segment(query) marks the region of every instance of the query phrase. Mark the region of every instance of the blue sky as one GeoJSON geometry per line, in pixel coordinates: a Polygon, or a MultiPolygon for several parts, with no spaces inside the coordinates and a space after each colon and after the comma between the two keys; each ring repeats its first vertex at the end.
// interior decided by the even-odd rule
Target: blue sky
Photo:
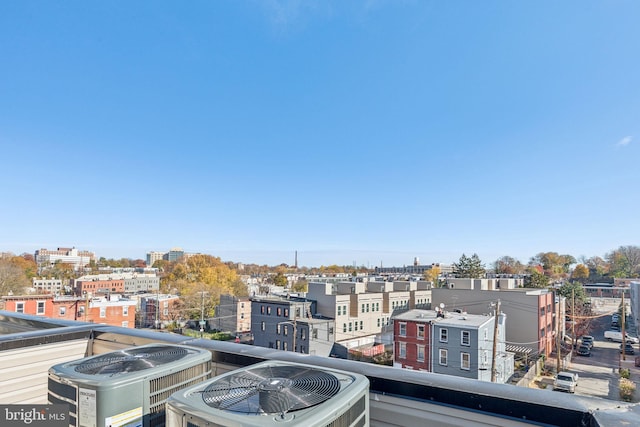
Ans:
{"type": "Polygon", "coordinates": [[[265,264],[293,263],[296,250],[300,265],[404,265],[413,261],[449,263],[474,252],[488,265],[505,254],[525,262],[539,252],[553,251],[574,256],[602,256],[621,245],[640,245],[640,25],[640,2],[634,1],[254,1],[130,2],[36,1],[0,2],[0,201],[0,251],[33,253],[36,249],[74,246],[110,258],[144,258],[148,251],[166,251],[173,247],[220,256],[225,261],[265,264]]]}

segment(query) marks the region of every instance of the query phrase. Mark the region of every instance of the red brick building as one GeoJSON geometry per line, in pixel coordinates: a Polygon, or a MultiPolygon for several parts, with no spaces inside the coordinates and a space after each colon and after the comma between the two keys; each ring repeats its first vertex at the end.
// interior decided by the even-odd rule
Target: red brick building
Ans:
{"type": "Polygon", "coordinates": [[[120,298],[115,296],[108,300],[104,298],[87,298],[63,296],[57,297],[50,295],[26,295],[21,296],[3,296],[5,310],[14,312],[46,317],[56,319],[73,320],[131,328],[135,328],[136,301],[120,298]]]}

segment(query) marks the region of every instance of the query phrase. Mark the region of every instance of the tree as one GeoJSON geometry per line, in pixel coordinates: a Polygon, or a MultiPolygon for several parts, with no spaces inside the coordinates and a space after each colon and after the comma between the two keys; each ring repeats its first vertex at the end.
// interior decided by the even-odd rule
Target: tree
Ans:
{"type": "Polygon", "coordinates": [[[525,271],[525,267],[521,262],[516,259],[509,256],[504,256],[496,260],[493,264],[494,272],[497,274],[506,274],[508,275],[521,274],[525,271]]]}
{"type": "Polygon", "coordinates": [[[571,265],[576,264],[576,259],[570,255],[561,255],[556,252],[541,252],[530,259],[529,264],[530,266],[541,265],[544,270],[544,274],[553,279],[568,277],[571,265]]]}
{"type": "Polygon", "coordinates": [[[592,257],[587,259],[583,262],[589,269],[589,277],[596,279],[600,278],[606,274],[607,274],[609,270],[609,266],[606,261],[602,258],[597,256],[592,257]]]}
{"type": "Polygon", "coordinates": [[[617,249],[609,253],[605,257],[609,263],[610,273],[613,277],[640,277],[640,247],[636,246],[622,246],[617,249]]]}
{"type": "Polygon", "coordinates": [[[526,288],[547,288],[549,285],[549,278],[544,274],[540,272],[535,267],[529,268],[529,276],[525,279],[524,286],[526,288]]]}
{"type": "Polygon", "coordinates": [[[453,263],[453,270],[455,277],[462,278],[483,278],[486,273],[484,266],[478,256],[475,252],[471,257],[468,257],[463,253],[458,263],[453,263]]]}
{"type": "Polygon", "coordinates": [[[582,264],[578,264],[574,269],[571,276],[574,280],[583,281],[589,278],[590,273],[588,268],[586,265],[582,264]]]}
{"type": "Polygon", "coordinates": [[[430,269],[426,270],[423,276],[424,280],[428,281],[432,283],[434,287],[438,287],[439,277],[441,273],[441,269],[439,266],[433,265],[430,269]]]}
{"type": "Polygon", "coordinates": [[[285,287],[288,283],[287,277],[279,271],[272,279],[274,285],[279,286],[285,287]]]}
{"type": "Polygon", "coordinates": [[[25,289],[29,287],[31,283],[24,270],[20,266],[16,264],[14,258],[0,258],[0,296],[3,296],[11,294],[24,294],[25,289]]]}
{"type": "Polygon", "coordinates": [[[292,291],[297,292],[307,292],[308,288],[308,283],[306,280],[302,279],[296,282],[292,287],[292,291]]]}

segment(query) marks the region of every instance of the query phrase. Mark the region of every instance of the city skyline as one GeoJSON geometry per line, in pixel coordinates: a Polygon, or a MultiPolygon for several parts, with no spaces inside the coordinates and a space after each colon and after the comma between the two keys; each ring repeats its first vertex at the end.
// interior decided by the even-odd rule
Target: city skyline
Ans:
{"type": "Polygon", "coordinates": [[[476,252],[486,265],[507,254],[524,263],[541,251],[600,258],[621,246],[640,244],[638,185],[640,86],[640,30],[634,20],[640,11],[638,2],[596,3],[543,1],[532,5],[507,2],[305,2],[194,2],[187,6],[164,2],[87,4],[39,2],[0,3],[0,54],[6,67],[0,68],[0,178],[3,182],[0,236],[0,250],[20,253],[66,246],[95,252],[98,257],[143,259],[149,251],[168,251],[171,247],[218,256],[224,261],[273,265],[292,264],[297,250],[299,266],[341,265],[392,266],[437,262],[449,264],[476,252]]]}

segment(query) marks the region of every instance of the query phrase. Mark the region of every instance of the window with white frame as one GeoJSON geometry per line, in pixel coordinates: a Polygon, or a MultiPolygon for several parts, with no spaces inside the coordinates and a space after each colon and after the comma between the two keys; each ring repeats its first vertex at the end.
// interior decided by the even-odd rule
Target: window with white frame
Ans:
{"type": "Polygon", "coordinates": [[[275,348],[279,350],[280,348],[280,340],[276,340],[276,346],[275,348]]]}
{"type": "Polygon", "coordinates": [[[266,325],[264,321],[262,321],[261,324],[261,330],[264,331],[265,331],[266,327],[266,325]]]}
{"type": "Polygon", "coordinates": [[[100,318],[106,318],[106,307],[100,307],[100,315],[99,313],[100,318]]]}
{"type": "Polygon", "coordinates": [[[417,361],[422,362],[424,362],[425,358],[425,346],[421,345],[418,345],[417,348],[417,361]]]}
{"type": "Polygon", "coordinates": [[[447,365],[448,361],[448,350],[446,349],[439,349],[439,364],[445,366],[447,365]]]}
{"type": "Polygon", "coordinates": [[[417,338],[421,340],[424,340],[425,338],[425,326],[424,324],[421,324],[417,325],[417,338]]]}
{"type": "Polygon", "coordinates": [[[406,337],[406,330],[407,324],[404,322],[400,322],[399,325],[399,336],[406,337]]]}
{"type": "Polygon", "coordinates": [[[404,342],[399,342],[399,358],[406,358],[406,343],[404,342]]]}
{"type": "Polygon", "coordinates": [[[129,306],[123,306],[122,308],[122,312],[123,316],[128,316],[129,306]]]}
{"type": "Polygon", "coordinates": [[[128,328],[128,326],[129,322],[127,321],[123,321],[121,324],[122,327],[127,328],[128,328]]]}
{"type": "Polygon", "coordinates": [[[288,325],[284,325],[284,335],[287,336],[288,336],[288,325]]]}
{"type": "Polygon", "coordinates": [[[64,316],[66,313],[67,307],[63,306],[59,307],[59,314],[60,316],[64,316]]]}
{"type": "Polygon", "coordinates": [[[461,332],[461,345],[466,346],[470,346],[470,331],[466,331],[464,330],[462,331],[461,332]]]}
{"type": "Polygon", "coordinates": [[[470,354],[468,353],[462,352],[461,355],[461,369],[466,370],[470,370],[470,354]]]}
{"type": "Polygon", "coordinates": [[[439,341],[442,342],[448,342],[448,329],[444,328],[442,328],[441,330],[440,328],[439,341]]]}
{"type": "Polygon", "coordinates": [[[39,315],[43,315],[45,312],[45,302],[43,301],[37,301],[37,310],[36,314],[39,315]]]}
{"type": "Polygon", "coordinates": [[[281,324],[277,324],[276,327],[276,332],[277,334],[281,334],[281,324]]]}
{"type": "Polygon", "coordinates": [[[24,313],[24,302],[16,302],[16,312],[19,313],[24,313]]]}

